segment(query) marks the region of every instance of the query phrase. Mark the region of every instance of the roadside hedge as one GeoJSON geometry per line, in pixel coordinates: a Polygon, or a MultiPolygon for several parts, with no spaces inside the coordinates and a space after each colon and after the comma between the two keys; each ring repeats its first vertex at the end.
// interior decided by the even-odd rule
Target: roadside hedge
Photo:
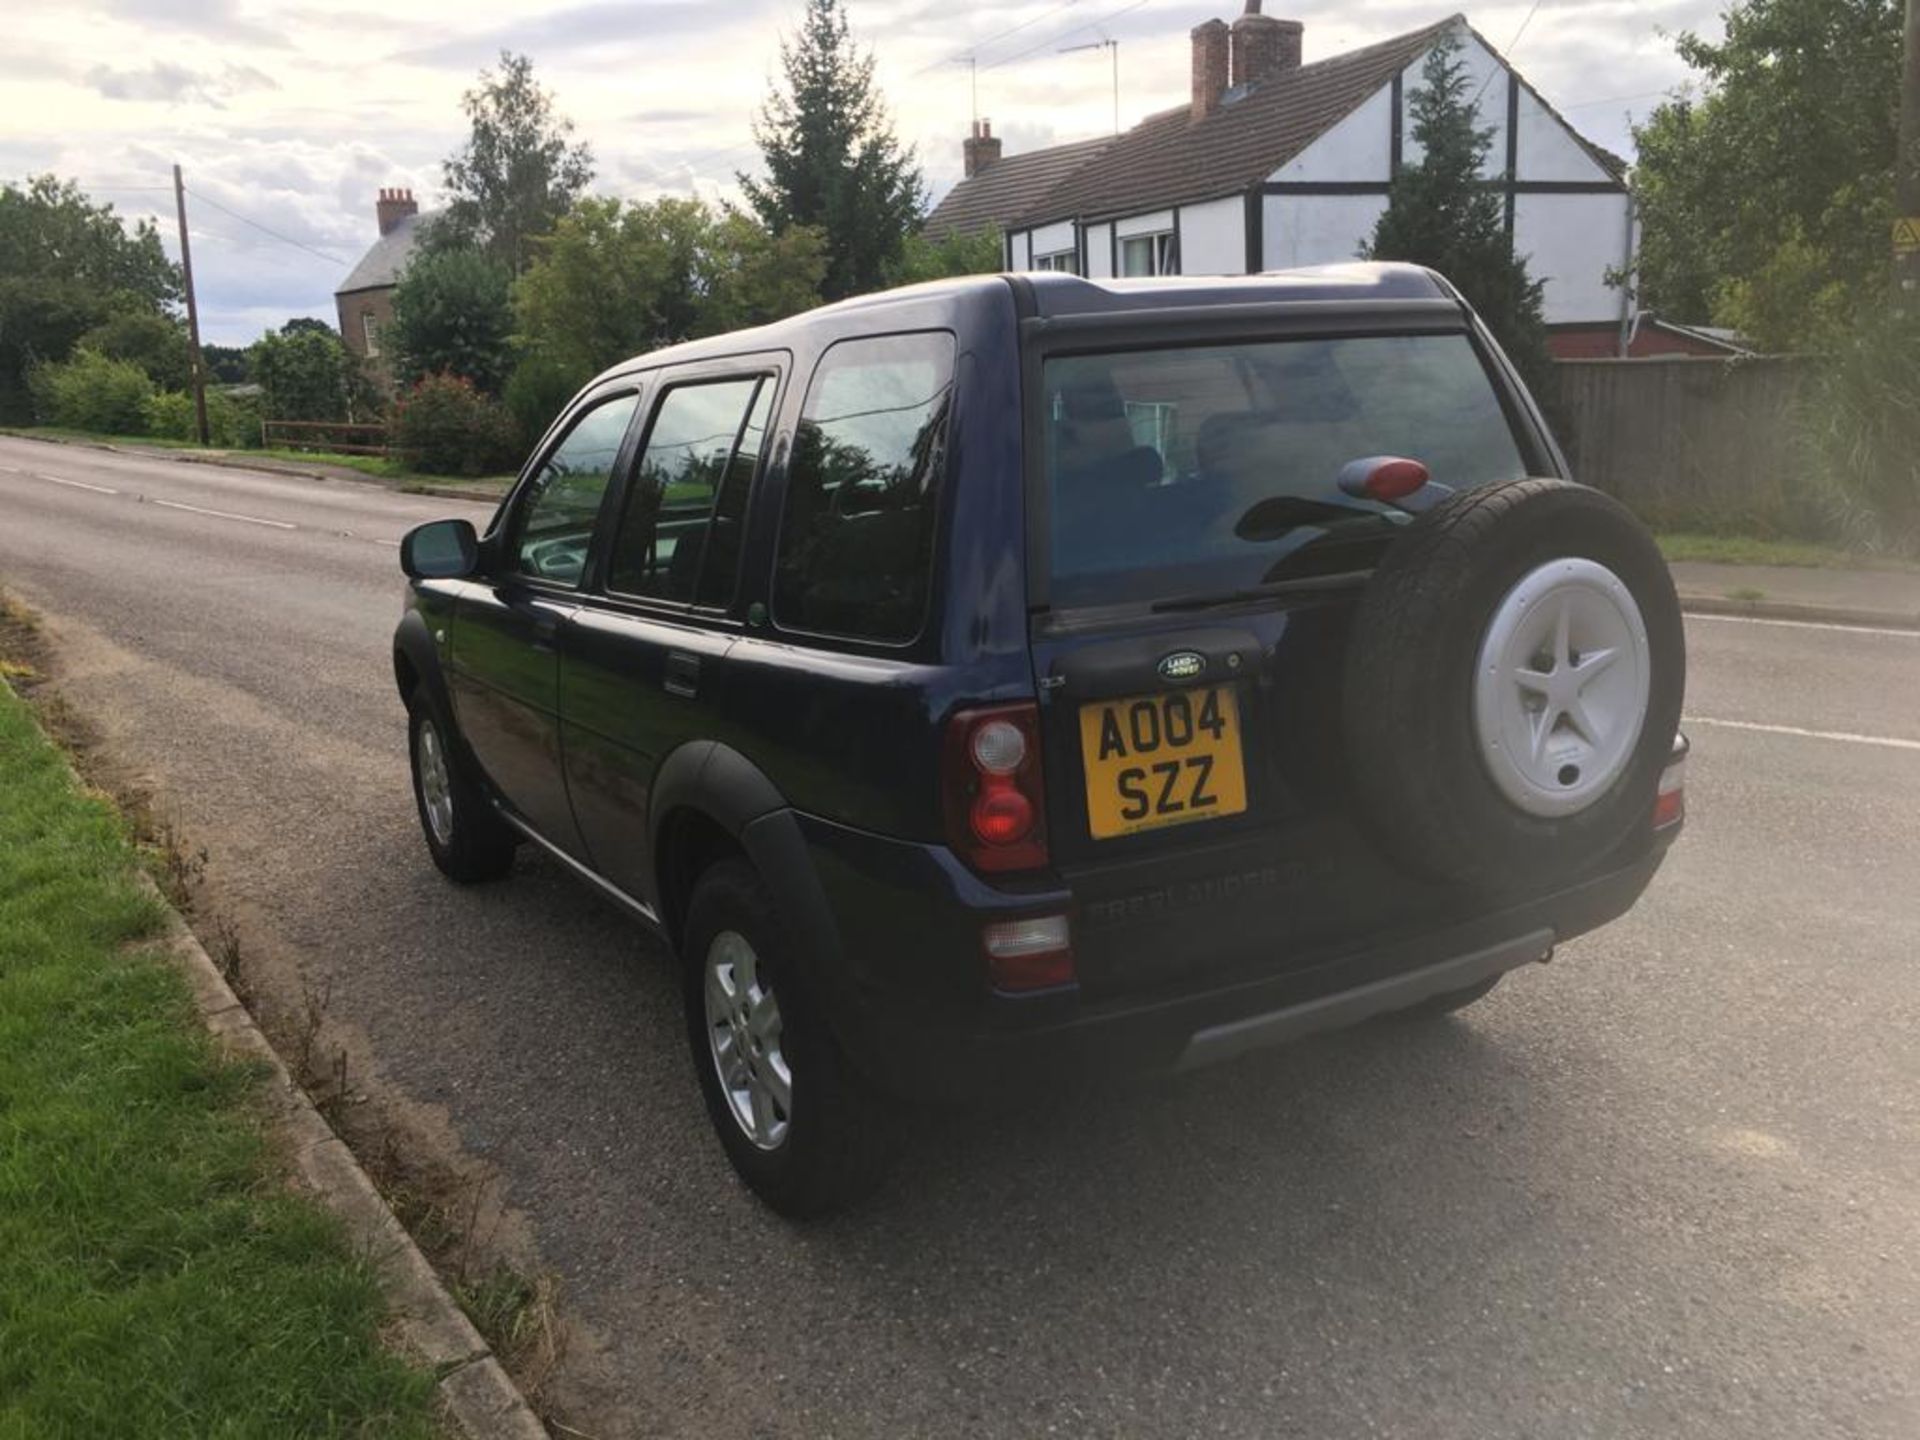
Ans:
{"type": "MultiPolygon", "coordinates": [[[[210,444],[223,449],[257,449],[261,445],[259,401],[254,397],[236,398],[222,390],[210,388],[207,394],[208,421],[210,444]]],[[[148,398],[144,406],[146,434],[158,438],[188,441],[197,440],[196,414],[192,394],[182,391],[162,391],[148,398]]]]}
{"type": "Polygon", "coordinates": [[[156,391],[144,368],[130,361],[112,359],[82,348],[67,361],[36,366],[28,378],[38,423],[110,435],[141,435],[147,433],[146,405],[156,391]]]}
{"type": "Polygon", "coordinates": [[[510,470],[517,460],[516,425],[504,407],[484,395],[463,377],[442,373],[421,378],[400,399],[391,419],[392,442],[410,468],[429,474],[475,477],[510,470]]]}

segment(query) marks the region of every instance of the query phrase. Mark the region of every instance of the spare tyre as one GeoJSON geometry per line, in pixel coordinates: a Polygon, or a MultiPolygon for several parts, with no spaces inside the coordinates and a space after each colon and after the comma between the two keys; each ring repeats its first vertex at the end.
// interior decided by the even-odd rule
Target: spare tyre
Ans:
{"type": "Polygon", "coordinates": [[[1346,662],[1342,713],[1353,780],[1368,826],[1380,845],[1403,865],[1430,878],[1494,887],[1578,872],[1606,856],[1649,819],[1680,719],[1685,677],[1684,633],[1671,576],[1650,534],[1620,503],[1597,491],[1558,479],[1529,479],[1492,484],[1455,494],[1415,519],[1385,552],[1357,609],[1346,662]]]}

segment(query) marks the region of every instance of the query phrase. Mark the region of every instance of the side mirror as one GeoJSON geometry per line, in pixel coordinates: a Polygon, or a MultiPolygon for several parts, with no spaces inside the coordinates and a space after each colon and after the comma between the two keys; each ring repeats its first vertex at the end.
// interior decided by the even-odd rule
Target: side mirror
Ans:
{"type": "Polygon", "coordinates": [[[473,574],[478,567],[480,547],[473,525],[464,518],[429,522],[417,526],[403,537],[400,547],[400,563],[405,575],[415,579],[462,578],[473,574]]]}

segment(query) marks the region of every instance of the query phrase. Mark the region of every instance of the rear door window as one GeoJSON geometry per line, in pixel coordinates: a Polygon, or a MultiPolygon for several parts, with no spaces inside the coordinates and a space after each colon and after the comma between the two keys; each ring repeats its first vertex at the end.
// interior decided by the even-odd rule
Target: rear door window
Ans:
{"type": "Polygon", "coordinates": [[[1369,566],[1405,515],[1339,491],[1336,476],[1349,461],[1381,454],[1424,461],[1436,481],[1458,489],[1525,475],[1521,449],[1478,355],[1465,335],[1409,335],[1195,346],[1051,358],[1043,368],[1050,599],[1055,606],[1126,604],[1369,566]]]}
{"type": "Polygon", "coordinates": [[[780,627],[888,643],[901,643],[917,636],[925,619],[939,493],[943,482],[954,363],[954,339],[944,331],[842,341],[827,351],[812,377],[792,447],[774,583],[774,618],[780,627]]]}
{"type": "Polygon", "coordinates": [[[608,585],[615,592],[684,603],[723,603],[731,597],[738,562],[740,525],[765,431],[773,384],[770,377],[752,376],[681,384],[668,390],[658,404],[618,533],[608,585]],[[713,568],[713,581],[703,581],[703,565],[713,568]]]}

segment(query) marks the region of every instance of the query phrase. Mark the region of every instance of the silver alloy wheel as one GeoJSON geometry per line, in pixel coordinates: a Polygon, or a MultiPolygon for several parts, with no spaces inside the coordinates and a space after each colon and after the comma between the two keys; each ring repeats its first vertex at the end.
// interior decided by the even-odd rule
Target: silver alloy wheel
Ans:
{"type": "Polygon", "coordinates": [[[707,1029],[715,1071],[732,1115],[750,1141],[761,1150],[777,1150],[787,1137],[791,1122],[792,1077],[782,1046],[782,1020],[773,991],[761,973],[757,955],[745,937],[734,931],[723,931],[712,940],[705,962],[704,988],[707,1029]]]}
{"type": "Polygon", "coordinates": [[[1479,653],[1474,699],[1477,736],[1489,774],[1504,797],[1525,813],[1546,819],[1580,812],[1604,794],[1629,765],[1646,719],[1651,681],[1651,661],[1645,623],[1630,590],[1610,569],[1589,559],[1562,558],[1540,566],[1521,579],[1497,605],[1479,653]]]}
{"type": "Polygon", "coordinates": [[[454,829],[452,783],[443,745],[434,722],[428,718],[419,725],[416,743],[416,756],[423,807],[433,838],[444,848],[452,844],[454,829]]]}

